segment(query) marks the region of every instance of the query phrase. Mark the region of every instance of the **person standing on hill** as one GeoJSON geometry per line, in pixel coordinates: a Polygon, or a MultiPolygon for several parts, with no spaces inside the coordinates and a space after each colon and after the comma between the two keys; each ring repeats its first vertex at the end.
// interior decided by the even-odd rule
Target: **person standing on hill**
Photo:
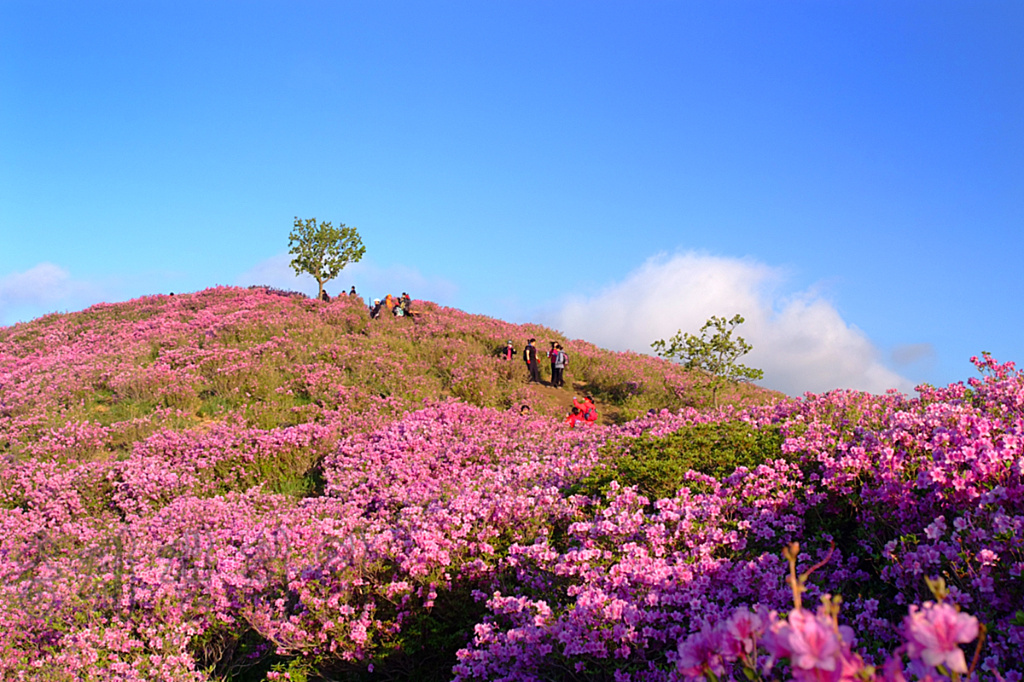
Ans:
{"type": "Polygon", "coordinates": [[[513,360],[516,353],[513,344],[513,340],[508,340],[506,346],[500,351],[502,359],[509,361],[513,360]]]}
{"type": "Polygon", "coordinates": [[[564,370],[568,362],[568,355],[565,353],[561,344],[556,343],[554,348],[555,352],[555,356],[552,362],[552,384],[555,388],[564,386],[564,370]]]}
{"type": "Polygon", "coordinates": [[[550,365],[550,374],[551,378],[550,385],[553,387],[557,386],[557,380],[555,363],[557,356],[557,341],[550,341],[550,349],[547,354],[550,365]]]}
{"type": "Polygon", "coordinates": [[[530,338],[523,352],[523,358],[530,376],[527,383],[541,383],[537,354],[537,350],[534,344],[536,338],[530,338]]]}

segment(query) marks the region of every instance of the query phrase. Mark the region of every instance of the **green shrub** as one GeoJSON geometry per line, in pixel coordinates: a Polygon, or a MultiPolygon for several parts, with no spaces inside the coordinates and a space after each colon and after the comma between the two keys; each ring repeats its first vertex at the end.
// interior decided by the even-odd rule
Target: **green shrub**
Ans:
{"type": "Polygon", "coordinates": [[[754,468],[768,459],[786,457],[780,449],[784,438],[776,426],[758,429],[741,420],[719,423],[695,424],[664,436],[654,437],[647,434],[605,445],[602,453],[606,461],[582,481],[574,492],[593,495],[605,495],[612,480],[623,486],[638,486],[638,491],[652,501],[673,496],[685,484],[685,474],[691,470],[721,479],[730,475],[740,466],[754,468]]]}

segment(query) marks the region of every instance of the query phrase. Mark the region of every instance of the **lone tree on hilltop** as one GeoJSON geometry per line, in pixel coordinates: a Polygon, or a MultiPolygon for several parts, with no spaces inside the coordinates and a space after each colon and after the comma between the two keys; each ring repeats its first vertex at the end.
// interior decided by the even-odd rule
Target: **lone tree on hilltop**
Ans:
{"type": "Polygon", "coordinates": [[[290,254],[294,255],[291,265],[297,274],[308,273],[317,281],[319,289],[317,299],[322,298],[324,283],[335,278],[348,263],[358,262],[366,252],[356,228],[347,226],[342,223],[336,228],[329,222],[317,223],[315,218],[303,220],[296,217],[289,238],[290,254]]]}
{"type": "Polygon", "coordinates": [[[733,338],[732,334],[736,327],[744,322],[744,318],[737,314],[727,321],[724,317],[712,316],[702,327],[698,336],[678,331],[669,341],[658,340],[650,344],[659,356],[680,362],[689,370],[699,370],[710,376],[710,385],[714,406],[718,408],[717,395],[719,389],[727,382],[759,380],[763,378],[763,370],[747,367],[738,363],[738,359],[753,349],[742,337],[733,338]]]}

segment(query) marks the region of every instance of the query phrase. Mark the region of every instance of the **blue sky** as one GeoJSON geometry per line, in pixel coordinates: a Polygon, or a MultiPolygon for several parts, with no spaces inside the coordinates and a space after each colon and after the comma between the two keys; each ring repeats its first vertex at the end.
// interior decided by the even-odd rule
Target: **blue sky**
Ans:
{"type": "Polygon", "coordinates": [[[332,292],[355,284],[366,297],[400,292],[511,321],[539,321],[608,347],[647,351],[651,340],[698,329],[709,315],[745,315],[741,333],[756,347],[747,363],[766,369],[764,384],[794,394],[843,387],[877,391],[960,380],[974,373],[967,358],[986,350],[1003,360],[1024,361],[1018,264],[1024,240],[1024,4],[1017,2],[870,1],[430,2],[77,2],[0,0],[0,325],[146,294],[261,283],[315,292],[310,278],[295,279],[288,266],[287,236],[296,215],[356,226],[367,248],[366,257],[326,287],[332,292]]]}

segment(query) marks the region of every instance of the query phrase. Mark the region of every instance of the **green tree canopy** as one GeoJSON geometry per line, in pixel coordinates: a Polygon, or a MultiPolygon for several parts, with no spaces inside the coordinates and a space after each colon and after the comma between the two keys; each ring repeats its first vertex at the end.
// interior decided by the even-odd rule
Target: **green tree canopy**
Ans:
{"type": "Polygon", "coordinates": [[[322,297],[324,283],[335,278],[347,264],[359,261],[366,251],[357,230],[342,223],[336,228],[329,222],[317,223],[315,218],[303,220],[296,217],[289,238],[290,254],[294,256],[291,265],[297,274],[308,273],[318,282],[318,298],[322,297]]]}
{"type": "Polygon", "coordinates": [[[744,318],[737,314],[728,320],[724,317],[713,316],[702,326],[699,336],[679,331],[667,341],[657,340],[651,344],[658,355],[681,363],[688,369],[701,371],[709,376],[713,403],[718,406],[717,396],[720,388],[728,382],[759,380],[763,378],[763,370],[747,367],[738,363],[738,359],[753,349],[742,337],[731,337],[735,328],[744,322],[744,318]]]}

